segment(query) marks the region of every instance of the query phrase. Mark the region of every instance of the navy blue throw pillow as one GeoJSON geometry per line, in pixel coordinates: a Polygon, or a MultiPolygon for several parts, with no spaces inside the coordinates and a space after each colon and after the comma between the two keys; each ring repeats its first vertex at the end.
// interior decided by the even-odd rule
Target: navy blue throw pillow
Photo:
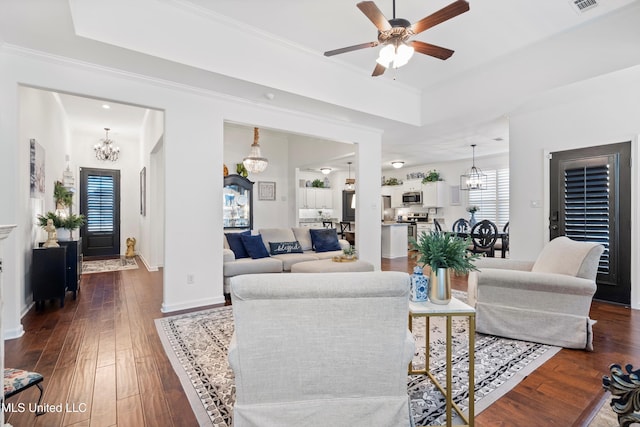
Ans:
{"type": "Polygon", "coordinates": [[[340,250],[342,249],[338,241],[336,229],[332,228],[328,229],[310,229],[311,238],[314,250],[317,252],[326,252],[340,250]]]}
{"type": "Polygon", "coordinates": [[[268,257],[270,256],[264,245],[261,235],[242,235],[241,238],[245,248],[249,255],[252,259],[256,259],[268,257]]]}
{"type": "Polygon", "coordinates": [[[269,242],[271,255],[274,255],[290,253],[303,253],[302,247],[298,241],[292,242],[269,242]]]}
{"type": "Polygon", "coordinates": [[[249,256],[248,252],[247,252],[241,239],[241,235],[250,235],[250,231],[249,230],[239,233],[225,233],[229,247],[233,252],[236,259],[244,258],[248,258],[249,256]]]}

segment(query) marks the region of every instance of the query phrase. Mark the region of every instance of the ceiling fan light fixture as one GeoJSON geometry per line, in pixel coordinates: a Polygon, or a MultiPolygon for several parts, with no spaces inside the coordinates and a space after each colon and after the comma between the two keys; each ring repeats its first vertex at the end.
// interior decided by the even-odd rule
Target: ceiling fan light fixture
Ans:
{"type": "Polygon", "coordinates": [[[379,53],[379,57],[377,58],[376,62],[386,68],[392,67],[393,68],[398,68],[406,65],[414,54],[414,48],[402,42],[395,44],[388,44],[381,49],[379,53]]]}
{"type": "Polygon", "coordinates": [[[414,53],[414,48],[409,46],[404,43],[400,43],[397,47],[395,51],[395,57],[393,63],[393,68],[398,68],[407,64],[413,55],[414,53]]]}

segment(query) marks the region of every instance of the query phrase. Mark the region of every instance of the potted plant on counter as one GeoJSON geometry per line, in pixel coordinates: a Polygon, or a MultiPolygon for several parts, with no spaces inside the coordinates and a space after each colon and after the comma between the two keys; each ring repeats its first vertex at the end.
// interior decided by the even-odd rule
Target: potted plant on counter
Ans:
{"type": "Polygon", "coordinates": [[[478,270],[472,262],[481,255],[467,252],[467,248],[470,242],[451,233],[433,231],[428,234],[424,232],[416,239],[410,239],[418,253],[418,263],[424,266],[429,265],[431,271],[430,276],[429,301],[438,304],[447,304],[451,298],[451,285],[450,272],[454,271],[458,275],[468,274],[471,270],[478,270]]]}

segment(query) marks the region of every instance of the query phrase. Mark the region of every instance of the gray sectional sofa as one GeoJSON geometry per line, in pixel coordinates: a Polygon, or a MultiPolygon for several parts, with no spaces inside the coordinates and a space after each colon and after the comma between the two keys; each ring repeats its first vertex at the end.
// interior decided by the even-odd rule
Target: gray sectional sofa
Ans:
{"type": "Polygon", "coordinates": [[[231,277],[246,274],[271,273],[289,272],[293,264],[301,262],[326,259],[342,254],[342,249],[348,248],[349,244],[346,240],[338,239],[338,243],[341,249],[323,252],[316,252],[313,247],[310,228],[304,227],[295,227],[291,228],[267,228],[254,231],[250,234],[255,235],[259,234],[267,251],[269,251],[270,243],[283,242],[298,242],[303,253],[284,253],[256,259],[250,258],[237,258],[231,249],[225,235],[224,241],[223,258],[224,294],[230,294],[229,282],[231,277]]]}

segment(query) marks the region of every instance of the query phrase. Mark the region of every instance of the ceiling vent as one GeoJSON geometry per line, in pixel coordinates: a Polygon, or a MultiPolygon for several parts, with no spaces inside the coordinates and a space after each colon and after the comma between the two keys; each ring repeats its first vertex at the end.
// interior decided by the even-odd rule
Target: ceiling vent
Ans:
{"type": "Polygon", "coordinates": [[[596,0],[569,0],[569,2],[574,10],[579,14],[585,13],[586,12],[598,6],[598,1],[596,0]]]}

